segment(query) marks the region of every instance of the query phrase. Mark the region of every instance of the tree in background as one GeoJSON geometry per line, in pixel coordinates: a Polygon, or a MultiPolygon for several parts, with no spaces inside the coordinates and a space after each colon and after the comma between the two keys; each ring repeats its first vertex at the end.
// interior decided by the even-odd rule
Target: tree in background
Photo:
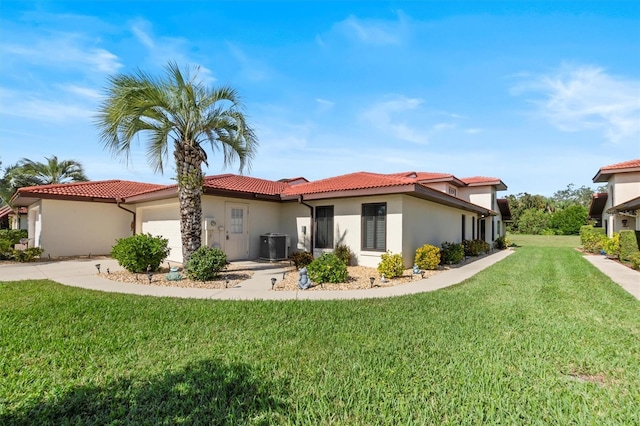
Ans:
{"type": "Polygon", "coordinates": [[[59,161],[56,155],[49,157],[45,157],[46,162],[37,162],[24,158],[18,162],[18,167],[21,168],[22,173],[33,178],[37,185],[45,185],[87,181],[88,179],[85,174],[81,163],[75,160],[65,160],[59,161]]]}
{"type": "Polygon", "coordinates": [[[242,105],[235,90],[228,87],[212,89],[197,80],[197,69],[192,77],[189,73],[183,74],[176,63],[168,63],[164,79],[156,79],[141,71],[133,75],[118,74],[109,78],[105,99],[99,109],[97,119],[103,144],[115,155],[120,155],[128,159],[132,144],[140,135],[147,136],[147,158],[155,171],[162,173],[170,150],[172,148],[176,169],[180,215],[183,262],[187,263],[191,254],[201,246],[203,176],[202,164],[208,165],[206,150],[207,144],[213,153],[220,149],[225,166],[237,159],[240,164],[240,172],[251,161],[257,146],[257,139],[252,128],[247,124],[242,105]]]}
{"type": "Polygon", "coordinates": [[[510,232],[522,232],[520,229],[520,220],[523,213],[530,209],[542,211],[548,211],[549,202],[547,198],[541,195],[533,195],[526,193],[520,193],[516,195],[507,195],[506,197],[508,200],[512,216],[512,222],[510,226],[510,232]]]}
{"type": "Polygon", "coordinates": [[[569,206],[578,205],[588,208],[591,202],[592,197],[594,193],[594,190],[584,185],[576,189],[574,184],[569,184],[566,189],[562,190],[556,191],[551,198],[554,208],[565,208],[569,206]]]}
{"type": "Polygon", "coordinates": [[[551,216],[550,226],[556,234],[565,235],[578,235],[581,227],[587,223],[588,211],[586,207],[578,204],[574,204],[560,210],[555,211],[551,216]]]}
{"type": "Polygon", "coordinates": [[[4,168],[2,177],[0,179],[0,197],[5,204],[9,204],[11,198],[19,188],[57,183],[65,183],[81,181],[87,181],[82,165],[78,162],[74,160],[68,160],[58,161],[56,155],[46,159],[46,163],[35,162],[31,160],[24,158],[14,165],[10,165],[4,168]]]}
{"type": "Polygon", "coordinates": [[[543,210],[531,208],[524,211],[520,217],[518,229],[519,232],[525,234],[531,234],[538,235],[542,234],[549,229],[551,218],[551,214],[543,210]]]}

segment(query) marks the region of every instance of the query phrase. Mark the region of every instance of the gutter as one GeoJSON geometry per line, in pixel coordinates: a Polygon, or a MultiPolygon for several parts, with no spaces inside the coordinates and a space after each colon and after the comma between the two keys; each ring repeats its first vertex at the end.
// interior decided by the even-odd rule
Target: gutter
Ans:
{"type": "Polygon", "coordinates": [[[125,208],[121,206],[121,203],[125,200],[123,199],[115,199],[117,207],[132,214],[132,221],[131,230],[133,235],[136,235],[135,229],[136,223],[136,212],[125,208]]]}
{"type": "Polygon", "coordinates": [[[303,195],[299,195],[298,198],[298,203],[303,205],[309,208],[310,209],[310,213],[311,221],[309,228],[310,240],[310,251],[313,255],[314,247],[314,207],[304,202],[304,200],[303,195]]]}

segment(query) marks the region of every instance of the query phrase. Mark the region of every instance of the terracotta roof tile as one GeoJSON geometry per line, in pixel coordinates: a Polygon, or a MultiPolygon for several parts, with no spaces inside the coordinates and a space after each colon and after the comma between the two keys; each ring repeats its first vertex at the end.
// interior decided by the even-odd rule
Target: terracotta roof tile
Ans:
{"type": "Polygon", "coordinates": [[[471,177],[461,178],[460,180],[469,185],[472,184],[476,184],[483,183],[490,184],[500,182],[499,178],[492,177],[478,176],[475,176],[471,177]]]}
{"type": "Polygon", "coordinates": [[[284,191],[284,195],[300,195],[316,193],[332,192],[354,190],[377,188],[398,186],[416,183],[415,178],[406,177],[391,175],[385,175],[366,172],[358,172],[329,178],[296,185],[288,188],[284,191]]]}
{"type": "Polygon", "coordinates": [[[453,174],[446,173],[426,172],[420,172],[410,171],[408,172],[403,172],[399,173],[389,174],[387,176],[403,177],[412,178],[418,181],[425,181],[437,179],[456,178],[453,174]]]}
{"type": "Polygon", "coordinates": [[[227,174],[222,175],[208,176],[204,178],[204,184],[205,188],[215,189],[248,193],[252,193],[266,195],[279,195],[291,186],[285,182],[279,182],[263,179],[237,175],[227,174]]]}
{"type": "Polygon", "coordinates": [[[18,189],[19,196],[42,195],[96,198],[107,199],[122,198],[167,187],[162,185],[120,180],[107,180],[105,181],[95,181],[47,185],[27,187],[18,189]]]}
{"type": "Polygon", "coordinates": [[[633,159],[635,160],[631,160],[606,166],[603,167],[599,170],[604,171],[621,169],[630,168],[636,168],[636,167],[640,168],[640,159],[633,159]]]}

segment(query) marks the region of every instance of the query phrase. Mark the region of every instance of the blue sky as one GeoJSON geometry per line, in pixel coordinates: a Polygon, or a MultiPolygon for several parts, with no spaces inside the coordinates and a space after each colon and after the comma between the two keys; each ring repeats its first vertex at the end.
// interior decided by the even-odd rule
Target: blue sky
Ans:
{"type": "MultiPolygon", "coordinates": [[[[571,183],[596,187],[590,180],[601,166],[640,157],[640,1],[586,1],[554,2],[369,1],[281,2],[255,1],[1,1],[0,6],[0,159],[5,167],[24,157],[39,161],[50,155],[81,161],[91,179],[124,179],[162,183],[172,182],[173,168],[168,166],[163,176],[154,174],[147,164],[143,139],[126,165],[103,149],[93,119],[109,74],[141,70],[160,75],[168,61],[200,67],[200,77],[212,85],[231,85],[238,90],[261,143],[249,175],[270,179],[303,176],[311,180],[358,171],[388,173],[413,170],[452,173],[459,177],[479,175],[499,177],[510,187],[504,194],[528,193],[549,195],[571,183]]],[[[214,155],[205,174],[237,173],[237,167],[224,169],[214,155]]]]}

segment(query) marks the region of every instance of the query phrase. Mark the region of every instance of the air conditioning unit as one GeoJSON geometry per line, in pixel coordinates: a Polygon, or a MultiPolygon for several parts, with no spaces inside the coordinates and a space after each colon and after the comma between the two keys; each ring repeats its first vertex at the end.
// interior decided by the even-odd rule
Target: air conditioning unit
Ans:
{"type": "Polygon", "coordinates": [[[290,239],[288,235],[276,233],[269,233],[260,236],[260,251],[259,255],[260,259],[272,261],[283,260],[288,258],[290,239]]]}

